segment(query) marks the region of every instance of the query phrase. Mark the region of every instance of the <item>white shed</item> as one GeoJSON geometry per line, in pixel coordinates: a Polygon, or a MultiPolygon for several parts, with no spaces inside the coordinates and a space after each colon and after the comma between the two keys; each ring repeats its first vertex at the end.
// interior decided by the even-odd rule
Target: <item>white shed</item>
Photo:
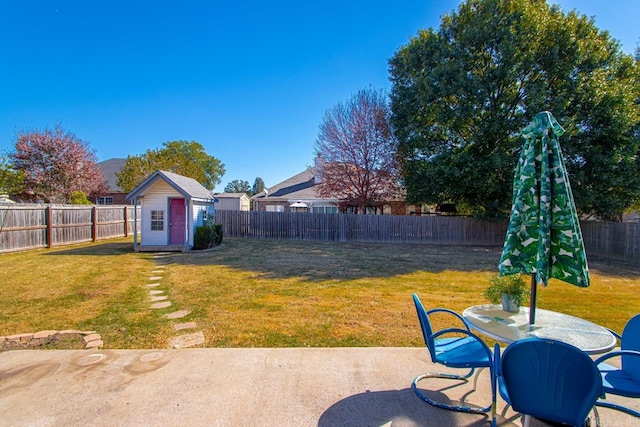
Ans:
{"type": "Polygon", "coordinates": [[[156,171],[126,196],[127,200],[133,200],[134,206],[141,205],[140,214],[140,238],[138,242],[138,229],[134,226],[134,250],[139,251],[184,251],[189,250],[193,247],[194,231],[196,227],[204,224],[209,217],[214,217],[214,195],[194,179],[166,171],[156,171]]]}

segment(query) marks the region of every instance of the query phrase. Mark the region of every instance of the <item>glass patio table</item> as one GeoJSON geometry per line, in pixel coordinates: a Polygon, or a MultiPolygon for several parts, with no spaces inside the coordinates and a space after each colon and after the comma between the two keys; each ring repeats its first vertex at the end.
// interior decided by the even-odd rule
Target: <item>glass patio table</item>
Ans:
{"type": "Polygon", "coordinates": [[[616,346],[616,338],[610,331],[603,327],[583,319],[573,316],[557,312],[541,309],[536,309],[536,321],[534,325],[529,325],[529,307],[521,307],[518,313],[503,311],[501,305],[488,304],[473,306],[464,310],[463,316],[471,328],[482,334],[501,342],[508,344],[520,339],[534,337],[558,340],[573,345],[588,354],[606,353],[616,346]]]}

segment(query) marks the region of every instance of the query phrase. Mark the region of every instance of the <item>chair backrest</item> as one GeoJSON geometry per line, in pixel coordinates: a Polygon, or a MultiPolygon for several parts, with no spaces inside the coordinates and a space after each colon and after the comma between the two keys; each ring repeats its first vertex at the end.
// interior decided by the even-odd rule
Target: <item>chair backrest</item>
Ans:
{"type": "Polygon", "coordinates": [[[431,356],[432,362],[436,363],[435,345],[434,341],[432,337],[434,332],[428,315],[425,309],[418,296],[414,292],[413,298],[422,332],[425,344],[429,350],[431,356]]]}
{"type": "Polygon", "coordinates": [[[585,420],[596,401],[602,394],[602,382],[600,374],[595,364],[590,357],[576,347],[558,341],[538,339],[517,340],[506,348],[501,358],[500,367],[503,382],[514,410],[526,414],[548,420],[578,426],[584,425],[585,420]]]}
{"type": "MultiPolygon", "coordinates": [[[[627,350],[640,351],[640,313],[628,321],[622,333],[621,346],[621,350],[627,350]]],[[[623,355],[621,358],[622,370],[631,376],[635,381],[640,383],[640,358],[636,357],[628,356],[623,355]]]]}

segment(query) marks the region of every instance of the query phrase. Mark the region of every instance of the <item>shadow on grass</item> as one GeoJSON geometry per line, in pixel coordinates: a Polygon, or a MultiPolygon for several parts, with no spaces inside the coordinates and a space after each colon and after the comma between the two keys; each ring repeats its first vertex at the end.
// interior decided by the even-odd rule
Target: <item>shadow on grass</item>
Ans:
{"type": "Polygon", "coordinates": [[[81,255],[100,256],[109,255],[109,256],[133,253],[134,251],[132,242],[109,242],[107,243],[98,243],[79,246],[75,246],[71,248],[59,247],[61,248],[54,248],[43,254],[48,255],[81,255]]]}
{"type": "Polygon", "coordinates": [[[471,247],[394,244],[358,243],[233,239],[227,239],[219,250],[204,252],[190,252],[171,255],[167,261],[183,265],[208,266],[222,266],[244,271],[257,273],[264,277],[275,278],[303,277],[309,280],[325,280],[329,279],[346,280],[362,278],[397,276],[422,271],[438,273],[448,270],[457,271],[496,271],[500,252],[499,247],[471,247]]]}

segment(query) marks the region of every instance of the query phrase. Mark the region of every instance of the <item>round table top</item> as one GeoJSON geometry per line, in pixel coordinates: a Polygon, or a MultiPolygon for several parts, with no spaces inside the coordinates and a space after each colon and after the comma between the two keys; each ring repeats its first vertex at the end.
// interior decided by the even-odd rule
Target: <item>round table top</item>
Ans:
{"type": "Polygon", "coordinates": [[[614,335],[604,327],[574,316],[542,309],[536,309],[535,324],[529,325],[529,307],[521,307],[518,313],[504,311],[500,305],[487,304],[470,307],[464,310],[463,315],[471,328],[500,342],[509,343],[525,338],[534,337],[558,340],[572,345],[589,354],[605,353],[615,347],[616,339],[614,335]]]}

